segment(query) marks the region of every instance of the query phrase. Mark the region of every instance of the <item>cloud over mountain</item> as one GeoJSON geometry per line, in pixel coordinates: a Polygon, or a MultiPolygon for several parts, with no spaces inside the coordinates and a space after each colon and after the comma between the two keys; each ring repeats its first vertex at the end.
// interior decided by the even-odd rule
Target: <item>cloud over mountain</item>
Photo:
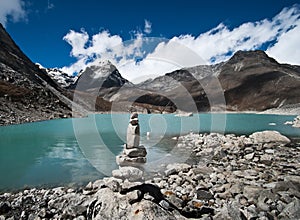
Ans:
{"type": "MultiPolygon", "coordinates": [[[[138,32],[132,40],[128,41],[124,41],[120,35],[112,35],[108,30],[102,31],[92,36],[83,30],[79,32],[72,30],[63,38],[72,46],[71,56],[77,58],[77,62],[68,67],[64,67],[63,70],[70,74],[77,72],[84,68],[98,58],[111,60],[117,67],[124,77],[132,81],[138,81],[147,76],[163,74],[174,70],[181,66],[188,66],[200,64],[209,64],[218,63],[227,60],[234,53],[239,50],[248,50],[263,49],[271,56],[279,61],[294,64],[300,64],[299,50],[294,50],[300,43],[300,13],[299,4],[294,6],[282,9],[282,11],[271,19],[265,19],[258,21],[244,23],[237,27],[231,28],[222,23],[210,30],[197,36],[187,34],[185,35],[175,36],[171,39],[149,38],[145,38],[145,34],[138,32]],[[195,60],[190,61],[187,55],[194,53],[195,60]],[[180,59],[180,63],[175,61],[180,59]]],[[[151,33],[152,29],[152,24],[147,20],[145,20],[145,33],[151,33]]]]}
{"type": "Polygon", "coordinates": [[[21,0],[0,0],[0,23],[5,27],[9,19],[10,21],[16,22],[26,18],[26,12],[24,8],[24,2],[21,0]]]}

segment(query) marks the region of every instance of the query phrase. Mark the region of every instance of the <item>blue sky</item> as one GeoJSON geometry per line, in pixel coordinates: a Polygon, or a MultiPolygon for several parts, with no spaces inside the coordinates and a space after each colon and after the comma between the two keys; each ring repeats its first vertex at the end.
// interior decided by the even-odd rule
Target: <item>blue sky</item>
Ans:
{"type": "MultiPolygon", "coordinates": [[[[103,51],[110,50],[118,43],[123,45],[122,49],[128,49],[123,42],[131,40],[128,44],[137,48],[144,59],[150,51],[146,52],[140,49],[139,38],[152,37],[160,37],[171,39],[195,50],[203,59],[207,63],[221,62],[229,58],[229,56],[237,50],[264,49],[280,61],[300,65],[300,52],[294,45],[300,45],[295,36],[300,33],[298,26],[300,18],[299,7],[300,1],[290,0],[280,0],[224,1],[212,0],[208,1],[186,0],[159,1],[155,0],[149,1],[110,1],[88,0],[83,1],[75,0],[0,0],[0,21],[19,46],[32,61],[40,63],[46,67],[59,67],[70,73],[85,67],[95,57],[109,58],[109,56],[100,54],[101,49],[98,45],[104,45],[103,51]],[[297,52],[289,50],[281,52],[279,48],[293,48],[297,52]],[[277,48],[270,48],[278,42],[277,48]],[[286,46],[287,41],[294,43],[286,46]],[[93,45],[93,38],[98,42],[93,45]],[[200,47],[206,39],[205,46],[200,47]],[[278,43],[283,37],[285,41],[278,43]]],[[[152,71],[160,72],[154,69],[155,64],[149,65],[145,63],[137,68],[136,72],[152,68],[152,71]]],[[[119,67],[128,75],[136,65],[119,67]]],[[[173,70],[169,65],[161,68],[161,71],[173,70]]],[[[113,62],[118,66],[120,59],[113,62]]],[[[157,42],[151,49],[155,49],[158,44],[157,42]]],[[[168,45],[164,45],[166,51],[168,45]]]]}

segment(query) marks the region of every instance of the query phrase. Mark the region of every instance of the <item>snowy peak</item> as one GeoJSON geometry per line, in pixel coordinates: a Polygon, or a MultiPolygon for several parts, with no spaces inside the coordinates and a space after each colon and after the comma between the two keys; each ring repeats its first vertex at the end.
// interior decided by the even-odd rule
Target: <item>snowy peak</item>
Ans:
{"type": "Polygon", "coordinates": [[[95,62],[86,68],[85,70],[81,71],[79,75],[80,75],[83,73],[89,72],[91,77],[95,78],[96,79],[102,77],[107,77],[113,73],[113,72],[117,70],[117,68],[108,60],[100,60],[96,62],[95,62]]]}
{"type": "Polygon", "coordinates": [[[76,81],[77,77],[73,76],[70,76],[59,69],[55,68],[48,68],[47,71],[48,75],[54,80],[61,86],[65,88],[66,88],[72,84],[76,81]]]}
{"type": "Polygon", "coordinates": [[[40,64],[36,63],[37,66],[41,69],[45,71],[50,77],[52,79],[56,82],[62,87],[66,88],[68,87],[76,81],[77,77],[75,76],[70,76],[66,73],[57,68],[45,68],[40,64]]]}
{"type": "Polygon", "coordinates": [[[128,83],[128,80],[124,79],[121,75],[116,67],[108,60],[98,60],[94,62],[89,66],[79,73],[79,76],[75,83],[70,86],[70,88],[74,89],[79,83],[81,88],[85,90],[98,88],[98,89],[102,88],[121,87],[126,83],[128,83]]]}

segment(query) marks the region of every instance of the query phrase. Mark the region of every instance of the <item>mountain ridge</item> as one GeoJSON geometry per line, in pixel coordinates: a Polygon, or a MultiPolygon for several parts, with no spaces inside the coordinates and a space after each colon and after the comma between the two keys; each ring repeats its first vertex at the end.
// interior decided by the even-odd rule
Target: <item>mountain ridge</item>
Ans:
{"type": "MultiPolygon", "coordinates": [[[[120,84],[99,87],[105,80],[109,79],[109,75],[117,71],[118,75],[124,79],[114,66],[109,73],[105,73],[106,78],[92,83],[83,83],[85,90],[93,93],[109,102],[120,102],[122,107],[115,109],[117,111],[130,111],[135,109],[139,111],[148,112],[161,112],[165,111],[169,112],[173,112],[177,110],[190,111],[212,111],[212,103],[221,109],[231,111],[263,111],[272,108],[279,108],[286,105],[291,105],[300,103],[297,93],[299,93],[300,66],[285,64],[280,64],[273,58],[268,56],[264,51],[257,50],[255,51],[237,51],[231,58],[225,62],[212,65],[201,65],[193,67],[184,68],[170,72],[156,78],[147,80],[138,84],[133,84],[128,81],[120,84]],[[187,96],[193,97],[189,102],[183,103],[187,96]],[[217,91],[214,87],[218,87],[217,91]]],[[[93,69],[101,69],[101,66],[95,67],[94,65],[93,69]]],[[[88,75],[93,75],[92,67],[88,75]]],[[[92,81],[90,76],[86,80],[92,81]]]]}
{"type": "MultiPolygon", "coordinates": [[[[227,104],[224,110],[233,111],[263,111],[272,108],[276,108],[288,105],[300,103],[300,98],[296,95],[300,93],[300,75],[299,66],[295,66],[287,64],[280,64],[274,59],[268,56],[264,51],[257,50],[255,51],[239,51],[232,56],[228,61],[209,66],[204,65],[188,68],[183,68],[166,74],[157,78],[140,83],[132,89],[143,94],[140,98],[124,94],[125,98],[118,100],[136,100],[141,104],[149,104],[157,106],[163,106],[166,102],[166,98],[173,98],[173,104],[177,99],[179,103],[187,96],[183,90],[186,89],[193,99],[194,103],[197,107],[197,111],[211,111],[211,104],[221,105],[227,104]],[[224,96],[224,102],[220,96],[224,96]],[[155,103],[153,100],[160,100],[155,103]],[[215,88],[219,86],[217,90],[215,88]],[[182,89],[177,88],[182,87],[182,89]]],[[[186,106],[194,104],[190,102],[185,104],[183,109],[178,110],[195,111],[195,110],[186,106]]],[[[122,93],[117,96],[122,97],[122,93]]],[[[174,105],[172,109],[177,109],[174,105]]]]}

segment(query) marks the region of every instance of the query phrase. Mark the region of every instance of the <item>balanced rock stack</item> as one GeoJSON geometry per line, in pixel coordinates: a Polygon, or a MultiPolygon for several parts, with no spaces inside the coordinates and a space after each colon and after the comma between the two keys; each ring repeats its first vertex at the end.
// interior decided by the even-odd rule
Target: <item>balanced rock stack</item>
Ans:
{"type": "Polygon", "coordinates": [[[140,131],[138,119],[138,115],[137,113],[133,113],[130,117],[130,121],[127,130],[127,142],[124,146],[124,150],[123,150],[122,154],[116,157],[116,161],[118,165],[127,165],[133,163],[145,163],[146,161],[146,157],[147,153],[145,147],[141,145],[140,147],[139,143],[140,145],[140,131]]]}

